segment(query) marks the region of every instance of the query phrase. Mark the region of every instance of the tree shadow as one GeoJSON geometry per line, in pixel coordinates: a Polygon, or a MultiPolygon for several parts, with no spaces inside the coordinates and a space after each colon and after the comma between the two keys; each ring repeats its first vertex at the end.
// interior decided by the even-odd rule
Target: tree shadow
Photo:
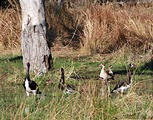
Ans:
{"type": "Polygon", "coordinates": [[[4,9],[11,8],[16,8],[17,6],[15,5],[19,5],[19,0],[14,0],[10,2],[11,1],[5,0],[0,0],[0,8],[4,9]]]}
{"type": "Polygon", "coordinates": [[[8,62],[13,61],[22,60],[24,58],[21,56],[16,56],[14,57],[2,58],[0,58],[0,61],[6,61],[7,59],[8,62]]]}
{"type": "Polygon", "coordinates": [[[115,76],[116,74],[121,75],[122,74],[123,75],[127,74],[127,70],[114,70],[113,72],[115,76]]]}
{"type": "Polygon", "coordinates": [[[142,70],[147,69],[151,70],[152,72],[153,70],[153,58],[141,68],[142,70]]]}
{"type": "MultiPolygon", "coordinates": [[[[70,77],[74,79],[85,79],[83,80],[88,79],[93,79],[91,78],[95,79],[98,79],[99,77],[100,71],[101,70],[97,68],[95,69],[90,69],[89,66],[84,66],[84,67],[77,71],[76,70],[76,74],[72,74],[70,77]]],[[[150,72],[146,71],[148,72],[143,72],[144,68],[147,68],[145,67],[143,68],[137,68],[131,69],[131,73],[135,75],[147,75],[152,76],[153,74],[153,72],[150,72]]],[[[114,76],[119,75],[127,75],[128,70],[123,68],[119,68],[118,70],[113,70],[113,72],[114,76]]],[[[147,62],[146,66],[150,66],[150,68],[152,71],[153,67],[152,69],[151,65],[153,65],[152,61],[148,63],[147,62]]],[[[91,63],[87,64],[90,65],[90,64],[91,63]]]]}
{"type": "Polygon", "coordinates": [[[9,62],[10,61],[22,60],[23,58],[23,56],[17,56],[15,57],[9,58],[9,62]]]}
{"type": "Polygon", "coordinates": [[[47,34],[46,32],[47,36],[47,43],[49,48],[53,47],[53,41],[54,43],[56,36],[57,38],[57,34],[56,31],[51,29],[47,28],[47,34]]]}
{"type": "Polygon", "coordinates": [[[6,8],[10,7],[10,3],[6,0],[0,0],[0,6],[2,9],[6,9],[6,8]]]}
{"type": "MultiPolygon", "coordinates": [[[[147,69],[145,68],[137,68],[136,72],[133,68],[132,72],[131,70],[132,75],[134,71],[135,71],[135,75],[149,75],[149,76],[153,75],[153,72],[143,72],[144,69],[147,69]]],[[[127,70],[115,70],[113,71],[114,75],[126,75],[127,74],[127,70]]]]}

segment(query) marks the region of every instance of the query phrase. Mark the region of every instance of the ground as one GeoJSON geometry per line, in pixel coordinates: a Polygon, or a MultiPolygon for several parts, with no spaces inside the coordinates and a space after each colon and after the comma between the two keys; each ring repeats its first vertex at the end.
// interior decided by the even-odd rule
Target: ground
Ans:
{"type": "Polygon", "coordinates": [[[31,73],[31,79],[35,81],[39,86],[43,94],[36,97],[32,95],[29,97],[26,96],[26,93],[22,85],[25,75],[23,68],[22,61],[22,57],[15,55],[16,56],[9,55],[0,57],[0,109],[1,113],[0,118],[3,119],[79,119],[83,120],[92,119],[106,119],[110,120],[115,119],[151,119],[153,114],[153,103],[152,99],[153,77],[152,70],[147,67],[144,68],[145,65],[135,64],[138,66],[133,71],[134,75],[133,78],[134,82],[131,88],[122,96],[119,94],[113,94],[109,97],[106,95],[103,96],[102,93],[103,82],[98,79],[100,70],[99,64],[103,63],[107,65],[113,65],[113,70],[115,74],[115,80],[111,84],[111,90],[117,82],[121,80],[126,79],[126,75],[128,63],[124,60],[120,61],[120,63],[113,63],[111,59],[107,55],[104,59],[102,55],[84,56],[75,56],[73,53],[73,57],[69,55],[65,57],[58,55],[57,57],[53,52],[54,58],[54,69],[46,74],[40,77],[31,73]],[[75,86],[76,90],[72,95],[68,95],[58,89],[58,85],[60,77],[60,73],[56,71],[62,67],[65,69],[66,82],[75,86]],[[45,85],[47,80],[51,81],[49,85],[45,85]]]}
{"type": "Polygon", "coordinates": [[[153,13],[153,3],[133,5],[127,4],[121,5],[111,2],[105,5],[94,5],[88,0],[88,2],[84,2],[84,0],[73,0],[71,8],[66,8],[64,4],[60,9],[56,9],[56,4],[52,2],[46,2],[46,11],[47,33],[48,43],[51,48],[52,55],[53,57],[54,69],[41,76],[30,72],[30,78],[37,83],[42,94],[35,97],[31,94],[28,98],[22,84],[25,77],[25,73],[23,69],[21,49],[21,11],[18,2],[13,0],[12,7],[1,8],[0,11],[0,90],[0,119],[35,119],[48,120],[55,119],[59,120],[63,119],[70,120],[86,120],[90,119],[94,120],[135,119],[153,119],[153,48],[153,31],[152,27],[153,13]],[[129,63],[133,63],[136,64],[136,69],[133,69],[133,85],[123,96],[115,93],[109,97],[105,94],[103,81],[98,79],[101,68],[98,65],[102,63],[108,65],[113,65],[113,71],[115,75],[115,80],[110,83],[112,90],[117,82],[126,79],[127,68],[129,63]],[[60,74],[57,70],[62,67],[65,69],[65,73],[66,83],[73,84],[76,88],[76,92],[70,95],[68,95],[58,89],[60,74]]]}

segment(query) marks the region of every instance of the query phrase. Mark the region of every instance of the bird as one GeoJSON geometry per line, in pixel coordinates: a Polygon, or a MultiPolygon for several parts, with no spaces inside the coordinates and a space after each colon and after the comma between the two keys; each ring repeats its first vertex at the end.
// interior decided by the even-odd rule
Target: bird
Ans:
{"type": "Polygon", "coordinates": [[[29,72],[30,68],[30,63],[29,62],[25,65],[27,65],[26,74],[25,81],[24,79],[23,87],[25,88],[27,96],[29,97],[30,93],[33,93],[34,96],[38,95],[36,94],[41,94],[40,90],[39,92],[39,88],[37,84],[37,83],[31,80],[30,81],[30,76],[29,72]]]}
{"type": "Polygon", "coordinates": [[[57,70],[61,72],[61,76],[58,86],[59,89],[63,91],[64,89],[68,95],[69,94],[70,94],[74,92],[75,90],[74,86],[70,85],[71,84],[66,84],[65,82],[64,69],[65,68],[59,68],[61,69],[57,70]]]}
{"type": "MultiPolygon", "coordinates": [[[[106,86],[106,89],[107,89],[107,95],[110,96],[110,92],[112,92],[110,91],[110,84],[108,83],[110,81],[110,79],[113,79],[114,80],[114,78],[111,73],[109,74],[109,72],[108,73],[105,71],[105,65],[104,64],[100,64],[101,67],[103,68],[101,69],[100,76],[98,76],[104,80],[104,84],[106,86]]],[[[111,72],[111,71],[110,72],[111,72]]]]}
{"type": "MultiPolygon", "coordinates": [[[[110,75],[112,80],[114,80],[114,75],[112,70],[113,66],[111,65],[109,65],[108,68],[108,75],[110,75]]],[[[110,81],[110,79],[107,80],[110,81]]]]}
{"type": "MultiPolygon", "coordinates": [[[[102,67],[99,77],[103,79],[105,81],[112,79],[114,79],[114,77],[110,74],[112,73],[107,73],[105,70],[105,65],[103,64],[98,65],[102,67]]],[[[110,70],[110,72],[111,72],[111,71],[110,70]]]]}
{"type": "Polygon", "coordinates": [[[121,95],[123,95],[124,91],[125,91],[131,87],[133,80],[132,81],[131,68],[132,68],[136,66],[135,64],[131,64],[130,62],[128,69],[127,76],[127,80],[124,80],[116,84],[116,85],[112,91],[110,92],[112,93],[117,92],[121,92],[121,95]]]}
{"type": "Polygon", "coordinates": [[[113,71],[112,70],[113,66],[111,65],[109,65],[108,68],[108,73],[113,76],[113,71]]]}

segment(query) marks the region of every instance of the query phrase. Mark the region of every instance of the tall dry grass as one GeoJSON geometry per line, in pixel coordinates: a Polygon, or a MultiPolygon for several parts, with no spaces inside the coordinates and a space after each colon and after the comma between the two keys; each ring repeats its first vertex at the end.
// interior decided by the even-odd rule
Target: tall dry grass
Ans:
{"type": "MultiPolygon", "coordinates": [[[[96,53],[110,53],[118,50],[124,47],[129,48],[139,53],[146,52],[149,50],[152,50],[153,34],[152,24],[153,16],[153,7],[144,5],[143,4],[135,6],[127,5],[128,4],[119,5],[115,3],[110,3],[103,5],[92,4],[91,1],[85,2],[76,0],[71,3],[71,6],[68,6],[67,3],[63,3],[59,9],[57,7],[57,3],[53,2],[46,2],[46,18],[48,26],[47,25],[48,31],[47,35],[48,37],[48,43],[52,46],[56,43],[61,46],[68,46],[89,54],[96,53]]],[[[0,11],[0,43],[3,49],[18,48],[20,49],[20,30],[21,26],[20,11],[19,7],[12,7],[14,8],[9,8],[0,11]]]]}
{"type": "Polygon", "coordinates": [[[1,46],[0,51],[4,52],[2,51],[6,50],[10,49],[9,50],[16,48],[16,49],[20,49],[20,40],[21,24],[21,19],[20,15],[21,16],[20,12],[19,5],[16,1],[16,0],[11,1],[9,0],[10,4],[11,5],[7,5],[9,6],[5,8],[1,8],[0,13],[0,48],[1,46]]]}
{"type": "Polygon", "coordinates": [[[153,38],[152,21],[153,19],[152,8],[146,8],[142,6],[138,7],[126,7],[121,9],[117,7],[114,7],[113,3],[105,6],[93,6],[85,11],[84,13],[84,11],[81,13],[85,15],[83,34],[81,39],[82,39],[81,49],[83,49],[86,51],[93,52],[107,53],[115,51],[121,48],[125,45],[139,51],[148,49],[152,47],[153,38]]]}

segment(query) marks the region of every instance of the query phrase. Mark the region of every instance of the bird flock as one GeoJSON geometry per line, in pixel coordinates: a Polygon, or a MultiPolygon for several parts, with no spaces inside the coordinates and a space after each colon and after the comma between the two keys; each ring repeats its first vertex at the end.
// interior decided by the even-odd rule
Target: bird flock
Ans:
{"type": "MultiPolygon", "coordinates": [[[[114,74],[112,70],[113,66],[111,65],[108,66],[108,73],[105,69],[105,65],[104,64],[100,64],[101,70],[99,75],[99,79],[103,81],[104,81],[104,86],[106,86],[107,90],[108,96],[110,96],[110,94],[117,92],[117,93],[120,92],[122,96],[123,94],[123,93],[131,87],[133,81],[132,80],[131,68],[136,67],[136,65],[134,64],[129,64],[128,70],[127,73],[127,79],[121,81],[117,83],[115,87],[111,90],[110,89],[110,85],[112,81],[113,79],[114,81],[114,74]]],[[[29,94],[32,93],[35,97],[37,94],[41,94],[40,90],[39,92],[39,87],[36,82],[32,81],[30,78],[29,69],[30,71],[30,64],[29,62],[25,65],[27,65],[26,72],[26,76],[24,82],[23,81],[23,86],[25,89],[27,96],[31,95],[29,94]]],[[[76,91],[74,86],[69,84],[66,84],[65,79],[64,72],[64,68],[61,68],[57,71],[60,72],[61,72],[61,77],[59,81],[58,88],[63,91],[65,91],[66,94],[70,94],[74,92],[75,91],[76,91]]]]}
{"type": "Polygon", "coordinates": [[[111,90],[111,92],[110,91],[110,86],[108,86],[108,82],[111,82],[111,80],[114,80],[114,75],[112,70],[112,66],[111,64],[108,68],[108,72],[105,71],[105,66],[104,64],[100,64],[100,65],[102,68],[100,74],[100,79],[101,77],[104,81],[106,86],[107,86],[108,92],[108,96],[110,96],[110,93],[113,93],[117,92],[121,92],[121,95],[123,95],[124,91],[128,90],[131,86],[133,81],[132,82],[131,68],[136,67],[136,65],[134,64],[129,64],[127,75],[127,79],[121,81],[117,83],[113,90],[111,90]]]}

